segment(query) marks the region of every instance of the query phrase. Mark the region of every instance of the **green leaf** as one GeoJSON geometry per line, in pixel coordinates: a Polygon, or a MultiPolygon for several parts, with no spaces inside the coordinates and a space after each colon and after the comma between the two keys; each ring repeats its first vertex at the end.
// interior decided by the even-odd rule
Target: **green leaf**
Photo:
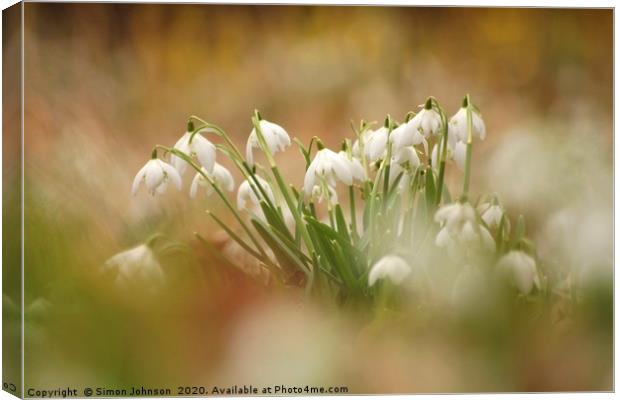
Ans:
{"type": "Polygon", "coordinates": [[[348,242],[352,241],[351,240],[348,230],[347,224],[345,219],[341,208],[339,204],[338,204],[335,209],[336,223],[338,229],[338,233],[340,234],[342,238],[348,242]]]}
{"type": "Polygon", "coordinates": [[[292,264],[295,265],[307,275],[309,275],[310,271],[306,265],[297,257],[293,250],[289,248],[271,231],[269,226],[265,226],[263,222],[253,217],[252,223],[257,231],[267,243],[274,253],[282,267],[290,267],[292,264]]]}
{"type": "Polygon", "coordinates": [[[217,217],[209,211],[207,213],[211,216],[220,227],[225,230],[230,237],[234,240],[243,248],[260,261],[266,263],[264,259],[261,254],[260,254],[252,248],[242,239],[217,217]]]}
{"type": "Polygon", "coordinates": [[[436,193],[435,182],[432,170],[429,166],[426,171],[425,197],[426,201],[426,208],[429,214],[432,214],[436,202],[435,202],[437,194],[436,193]]]}

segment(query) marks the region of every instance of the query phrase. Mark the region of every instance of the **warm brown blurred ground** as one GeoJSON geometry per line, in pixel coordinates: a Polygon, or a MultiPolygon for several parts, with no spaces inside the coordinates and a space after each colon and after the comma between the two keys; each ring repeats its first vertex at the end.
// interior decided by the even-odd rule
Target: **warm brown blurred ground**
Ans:
{"type": "MultiPolygon", "coordinates": [[[[133,199],[128,192],[134,175],[148,157],[154,143],[173,144],[184,131],[186,118],[193,113],[226,128],[242,146],[251,128],[250,116],[255,107],[268,119],[282,124],[292,135],[305,139],[318,134],[332,147],[350,134],[349,119],[382,120],[388,112],[399,119],[432,94],[451,112],[456,111],[464,94],[469,92],[485,117],[490,137],[480,147],[480,160],[510,130],[532,123],[574,125],[581,122],[610,149],[603,153],[604,164],[611,166],[612,92],[612,10],[486,9],[422,8],[76,4],[26,3],[26,185],[27,224],[26,285],[29,297],[53,297],[55,293],[90,293],[90,275],[108,256],[142,241],[153,232],[163,232],[195,246],[191,233],[213,234],[203,209],[219,207],[215,201],[188,201],[188,177],[182,193],[169,193],[154,200],[142,193],[133,199]]],[[[105,322],[127,317],[127,325],[89,324],[68,318],[76,337],[55,338],[63,344],[53,348],[55,360],[71,359],[64,372],[50,372],[32,354],[32,374],[42,382],[58,380],[63,373],[75,380],[129,383],[161,377],[161,361],[154,350],[168,347],[172,336],[179,342],[178,351],[164,352],[176,373],[167,375],[171,379],[195,369],[190,382],[228,373],[239,368],[233,364],[216,368],[210,361],[222,355],[218,343],[228,340],[228,328],[250,292],[233,285],[231,291],[212,295],[183,287],[183,295],[159,302],[194,307],[170,323],[169,331],[157,337],[160,321],[154,323],[146,308],[101,316],[105,322]],[[115,351],[98,350],[89,366],[81,354],[91,345],[106,348],[108,339],[115,343],[115,351]],[[147,327],[155,330],[148,341],[136,333],[147,327]],[[214,306],[229,305],[225,312],[214,306]],[[96,330],[108,326],[111,332],[96,330]]],[[[376,368],[367,362],[345,368],[362,391],[539,390],[608,386],[607,370],[595,377],[574,373],[587,381],[568,381],[532,372],[549,364],[560,348],[494,372],[490,361],[478,352],[469,366],[469,350],[460,356],[421,352],[424,361],[444,374],[441,380],[413,379],[404,370],[424,370],[415,346],[442,349],[442,338],[425,338],[401,355],[400,339],[394,344],[385,338],[377,355],[394,369],[386,385],[367,377],[376,368]],[[468,380],[464,372],[479,373],[478,380],[468,380]]],[[[303,166],[297,150],[277,156],[286,166],[286,174],[299,184],[303,166]]],[[[586,350],[575,357],[586,365],[595,365],[598,359],[586,350]]],[[[517,335],[500,343],[516,347],[522,337],[517,335]]],[[[306,325],[292,321],[290,329],[304,330],[306,325]]],[[[351,351],[365,348],[363,336],[351,351]]],[[[560,342],[576,348],[569,338],[560,342]]],[[[546,340],[532,344],[544,349],[546,340]]],[[[565,363],[566,376],[574,363],[565,363]]],[[[590,339],[580,332],[583,343],[590,339]]]]}

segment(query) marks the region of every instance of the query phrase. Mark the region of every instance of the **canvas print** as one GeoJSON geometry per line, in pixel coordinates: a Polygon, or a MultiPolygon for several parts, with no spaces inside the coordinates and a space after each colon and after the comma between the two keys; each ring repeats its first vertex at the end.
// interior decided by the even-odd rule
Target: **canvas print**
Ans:
{"type": "Polygon", "coordinates": [[[613,390],[613,119],[613,9],[362,6],[69,3],[25,2],[3,10],[3,390],[20,397],[276,396],[447,393],[546,392],[608,392],[613,390]]]}

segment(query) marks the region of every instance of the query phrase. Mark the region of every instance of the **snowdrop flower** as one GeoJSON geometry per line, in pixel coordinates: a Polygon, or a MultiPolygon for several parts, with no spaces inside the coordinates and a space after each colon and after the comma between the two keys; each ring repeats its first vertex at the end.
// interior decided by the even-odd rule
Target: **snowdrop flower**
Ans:
{"type": "MultiPolygon", "coordinates": [[[[174,148],[186,154],[191,157],[195,157],[203,168],[212,173],[216,158],[216,146],[199,133],[198,133],[191,137],[193,128],[190,124],[188,131],[178,140],[174,146],[174,148]]],[[[181,158],[173,155],[171,157],[171,163],[182,176],[187,168],[187,162],[181,158]]]]}
{"type": "Polygon", "coordinates": [[[496,203],[495,204],[489,203],[483,203],[478,207],[478,211],[480,212],[482,220],[484,221],[489,228],[494,229],[498,228],[501,222],[504,212],[504,211],[500,205],[496,203]]]}
{"type": "MultiPolygon", "coordinates": [[[[237,209],[254,212],[260,208],[260,200],[253,188],[262,196],[262,192],[256,186],[255,181],[251,180],[245,180],[239,187],[237,195],[237,209]]],[[[270,186],[266,181],[259,176],[255,175],[256,179],[272,203],[275,203],[275,199],[270,186]]]]}
{"type": "Polygon", "coordinates": [[[463,226],[460,237],[464,241],[468,243],[477,243],[481,242],[483,246],[487,251],[492,252],[496,249],[495,241],[490,233],[483,225],[471,221],[467,221],[463,226]]]}
{"type": "Polygon", "coordinates": [[[116,254],[105,262],[103,268],[106,270],[116,270],[115,286],[124,287],[130,284],[148,283],[151,285],[160,285],[164,283],[165,278],[163,270],[152,249],[147,244],[143,244],[130,249],[116,254]]]}
{"type": "Polygon", "coordinates": [[[387,127],[382,127],[376,130],[366,132],[364,136],[364,149],[365,155],[370,162],[374,162],[384,157],[387,150],[389,131],[387,127]]]}
{"type": "MultiPolygon", "coordinates": [[[[466,155],[466,145],[463,141],[456,140],[451,144],[449,139],[446,155],[446,161],[450,160],[454,160],[457,167],[462,171],[465,169],[466,155]]],[[[434,169],[439,169],[439,151],[440,147],[437,143],[433,147],[431,154],[431,159],[432,165],[434,169]]]]}
{"type": "Polygon", "coordinates": [[[537,272],[535,260],[530,256],[524,252],[519,250],[513,250],[502,257],[497,264],[500,272],[506,273],[511,277],[514,284],[520,292],[526,295],[529,294],[534,286],[540,287],[540,284],[537,272]]]}
{"type": "MultiPolygon", "coordinates": [[[[234,188],[234,180],[230,172],[223,166],[216,162],[214,165],[213,172],[211,173],[203,167],[201,168],[202,172],[214,181],[218,185],[228,191],[232,191],[234,188]]],[[[190,197],[194,198],[197,192],[198,186],[204,186],[208,197],[215,191],[212,186],[201,173],[197,173],[193,179],[190,189],[190,197]]]]}
{"type": "Polygon", "coordinates": [[[441,207],[436,213],[434,217],[436,222],[440,223],[451,231],[460,231],[465,223],[469,221],[475,221],[475,211],[472,206],[468,203],[455,202],[441,207]]]}
{"type": "Polygon", "coordinates": [[[436,236],[435,243],[438,247],[452,247],[459,240],[465,243],[481,243],[486,250],[491,252],[495,250],[495,242],[492,236],[488,230],[477,222],[475,212],[471,204],[458,202],[441,207],[435,214],[435,221],[441,223],[442,227],[436,236]]]}
{"type": "Polygon", "coordinates": [[[135,195],[139,187],[140,183],[144,182],[147,189],[150,194],[155,195],[156,193],[161,194],[166,191],[169,181],[172,181],[175,186],[180,190],[182,183],[181,178],[177,170],[172,166],[161,160],[156,158],[156,154],[154,151],[153,157],[139,170],[134,179],[132,186],[132,195],[135,195]]]}
{"type": "MultiPolygon", "coordinates": [[[[260,129],[268,148],[272,155],[278,152],[284,151],[291,143],[289,135],[283,127],[274,123],[262,119],[259,122],[260,129]]],[[[246,146],[246,158],[249,165],[253,165],[253,149],[260,147],[256,130],[254,127],[250,134],[246,146]]]]}
{"type": "Polygon", "coordinates": [[[441,125],[441,117],[439,113],[431,107],[430,109],[425,106],[419,113],[414,116],[410,122],[413,122],[413,126],[419,131],[427,138],[431,135],[435,135],[440,133],[441,125]]]}
{"type": "Polygon", "coordinates": [[[315,186],[320,186],[320,180],[324,180],[327,185],[333,187],[336,185],[336,179],[349,186],[353,184],[353,169],[352,162],[331,150],[324,148],[317,152],[313,160],[307,170],[304,179],[304,191],[307,196],[311,196],[315,186]]]}
{"type": "Polygon", "coordinates": [[[417,168],[420,164],[420,160],[416,150],[413,147],[409,146],[408,147],[404,147],[396,151],[392,159],[392,163],[403,164],[407,163],[412,168],[417,168]]]}
{"type": "Polygon", "coordinates": [[[338,202],[338,196],[336,190],[332,186],[328,185],[323,185],[321,186],[317,185],[312,188],[311,199],[316,202],[320,204],[323,200],[327,199],[330,205],[335,206],[338,202]]]}
{"type": "Polygon", "coordinates": [[[462,141],[458,140],[455,144],[453,150],[453,154],[452,156],[458,168],[462,171],[465,169],[466,157],[466,148],[467,150],[466,144],[462,141]]]}
{"type": "Polygon", "coordinates": [[[419,127],[419,121],[415,121],[415,117],[409,121],[402,124],[395,129],[394,130],[391,135],[391,139],[390,139],[394,146],[395,151],[404,147],[409,146],[417,145],[426,143],[425,139],[418,129],[419,127]]]}
{"type": "Polygon", "coordinates": [[[395,255],[388,255],[383,257],[374,264],[369,272],[368,281],[369,286],[373,286],[379,279],[389,279],[393,284],[397,285],[401,284],[406,277],[411,273],[411,266],[402,258],[395,255]]]}
{"type": "Polygon", "coordinates": [[[341,151],[337,154],[349,165],[353,179],[357,181],[363,181],[367,179],[367,175],[365,170],[360,161],[357,157],[349,156],[345,151],[341,151]]]}
{"type": "MultiPolygon", "coordinates": [[[[459,110],[450,120],[448,125],[449,135],[452,141],[457,139],[463,142],[466,142],[468,138],[467,125],[467,106],[465,105],[459,109],[459,110]]],[[[474,110],[472,110],[472,135],[482,140],[484,140],[486,136],[486,128],[484,122],[478,113],[474,110]]]]}

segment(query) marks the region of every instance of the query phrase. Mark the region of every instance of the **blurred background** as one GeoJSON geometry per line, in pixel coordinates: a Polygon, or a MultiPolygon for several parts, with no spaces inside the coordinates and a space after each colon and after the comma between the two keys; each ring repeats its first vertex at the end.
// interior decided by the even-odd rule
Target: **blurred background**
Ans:
{"type": "MultiPolygon", "coordinates": [[[[25,268],[27,336],[26,387],[169,385],[259,384],[348,385],[351,393],[388,393],[482,391],[612,390],[612,143],[613,19],[612,10],[530,9],[83,4],[25,3],[25,180],[26,241],[25,268]],[[451,115],[468,92],[486,119],[488,138],[474,148],[473,193],[496,192],[513,217],[523,212],[547,271],[582,287],[580,306],[556,312],[573,315],[569,323],[533,324],[527,314],[490,321],[453,319],[448,311],[436,311],[447,318],[405,315],[376,326],[362,314],[304,302],[298,290],[264,288],[259,277],[237,270],[194,239],[194,231],[221,247],[225,240],[203,211],[222,209],[216,198],[188,199],[189,178],[186,174],[183,190],[154,198],[143,192],[132,198],[129,187],[136,172],[147,160],[154,144],[173,145],[184,132],[187,116],[195,114],[226,129],[242,147],[251,129],[250,118],[254,108],[305,142],[317,134],[332,148],[352,135],[350,120],[382,121],[387,113],[400,120],[432,94],[451,115]],[[129,290],[117,288],[103,266],[112,255],[141,244],[159,232],[175,245],[162,251],[163,286],[154,293],[147,279],[129,290]]],[[[300,185],[304,166],[297,149],[278,155],[289,180],[300,185]]],[[[449,184],[457,184],[461,177],[454,169],[449,184]]]]}

